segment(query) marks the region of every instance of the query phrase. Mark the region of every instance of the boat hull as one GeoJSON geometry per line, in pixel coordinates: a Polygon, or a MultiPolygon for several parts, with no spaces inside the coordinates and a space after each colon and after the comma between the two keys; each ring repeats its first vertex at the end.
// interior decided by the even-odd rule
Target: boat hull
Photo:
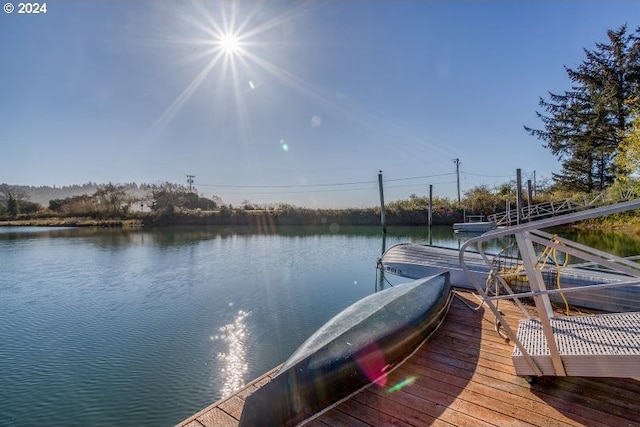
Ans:
{"type": "Polygon", "coordinates": [[[475,233],[480,232],[480,233],[488,231],[497,228],[497,224],[493,222],[487,221],[482,222],[476,222],[454,223],[453,226],[453,231],[457,233],[459,232],[463,233],[468,232],[475,233]]]}
{"type": "Polygon", "coordinates": [[[292,426],[320,412],[372,383],[385,385],[387,372],[403,362],[426,339],[435,331],[444,318],[451,299],[449,273],[439,275],[396,286],[366,297],[339,313],[309,338],[285,363],[273,379],[246,398],[239,426],[292,426]]]}
{"type": "MultiPolygon", "coordinates": [[[[389,248],[379,260],[379,266],[387,273],[411,279],[430,276],[447,270],[450,274],[451,283],[457,287],[475,290],[474,282],[484,287],[490,272],[490,267],[483,259],[479,253],[469,251],[465,252],[465,261],[469,271],[468,275],[461,267],[459,261],[459,250],[448,248],[407,243],[400,243],[389,248]]],[[[596,289],[575,293],[564,293],[564,300],[562,295],[551,295],[550,299],[554,302],[564,304],[565,298],[570,305],[584,308],[617,312],[640,311],[640,286],[630,286],[605,289],[596,289]]],[[[602,283],[615,283],[629,280],[629,277],[614,272],[575,267],[562,268],[560,276],[561,285],[563,289],[587,286],[602,283]]],[[[495,255],[489,254],[489,259],[495,255]]]]}

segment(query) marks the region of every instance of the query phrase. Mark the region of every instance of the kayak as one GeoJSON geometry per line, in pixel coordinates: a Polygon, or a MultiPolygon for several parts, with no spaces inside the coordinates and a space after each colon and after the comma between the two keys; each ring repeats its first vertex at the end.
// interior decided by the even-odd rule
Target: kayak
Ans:
{"type": "Polygon", "coordinates": [[[270,381],[247,397],[241,416],[239,426],[293,426],[324,411],[370,385],[385,386],[388,373],[409,357],[441,324],[448,310],[452,296],[448,271],[437,275],[398,285],[370,295],[351,305],[331,319],[303,343],[289,358],[270,381]]]}

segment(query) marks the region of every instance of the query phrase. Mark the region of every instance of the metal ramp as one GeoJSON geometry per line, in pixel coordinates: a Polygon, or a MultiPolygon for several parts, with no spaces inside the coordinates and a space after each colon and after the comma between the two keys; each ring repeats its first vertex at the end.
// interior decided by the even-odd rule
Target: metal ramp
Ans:
{"type": "MultiPolygon", "coordinates": [[[[635,313],[621,313],[586,316],[576,316],[550,319],[559,354],[562,360],[566,376],[612,377],[640,377],[640,313],[635,313]]],[[[544,375],[556,375],[549,348],[547,345],[542,325],[539,319],[520,320],[517,335],[518,339],[544,375]]],[[[538,374],[527,363],[523,354],[519,348],[515,347],[512,356],[513,364],[518,375],[534,376],[538,374]]]]}
{"type": "Polygon", "coordinates": [[[594,289],[604,290],[626,286],[637,292],[631,293],[629,297],[640,300],[640,264],[630,259],[623,258],[541,231],[548,228],[611,214],[640,209],[640,199],[546,219],[488,232],[465,242],[459,252],[460,265],[465,272],[486,305],[496,316],[497,323],[503,327],[507,337],[515,344],[512,359],[517,375],[526,376],[578,376],[601,377],[640,377],[640,312],[613,313],[589,315],[565,316],[553,310],[550,300],[550,295],[587,292],[594,289]],[[540,265],[534,244],[546,246],[595,266],[620,273],[628,279],[615,283],[600,283],[566,289],[547,289],[543,277],[543,270],[548,268],[540,265]],[[514,235],[521,262],[521,271],[525,271],[529,289],[513,289],[500,274],[489,275],[495,280],[495,291],[490,294],[488,283],[480,283],[465,263],[466,249],[474,248],[491,265],[491,259],[483,252],[483,243],[514,235]],[[524,319],[520,321],[517,332],[510,328],[498,308],[498,301],[503,299],[514,300],[523,313],[524,319]],[[535,304],[536,318],[532,318],[522,302],[523,298],[532,299],[535,304]]]}
{"type": "Polygon", "coordinates": [[[611,204],[615,202],[625,201],[630,199],[632,195],[628,193],[621,194],[619,199],[611,201],[605,192],[590,197],[585,196],[580,199],[569,199],[557,201],[541,203],[536,205],[524,206],[520,209],[520,213],[519,217],[516,209],[511,209],[504,212],[495,213],[487,216],[488,221],[495,223],[498,226],[509,226],[517,223],[518,218],[522,222],[526,222],[570,213],[611,204]]]}

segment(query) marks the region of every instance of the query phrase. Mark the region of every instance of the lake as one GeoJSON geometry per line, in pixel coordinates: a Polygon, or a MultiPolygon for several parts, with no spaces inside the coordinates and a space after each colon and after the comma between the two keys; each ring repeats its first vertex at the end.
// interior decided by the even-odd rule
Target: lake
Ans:
{"type": "MultiPolygon", "coordinates": [[[[334,225],[315,229],[289,228],[266,230],[199,228],[139,230],[28,228],[0,227],[0,403],[0,425],[171,426],[279,364],[318,327],[349,304],[390,284],[380,281],[374,266],[383,248],[382,232],[376,228],[343,228],[334,225]]],[[[430,236],[425,228],[390,228],[384,243],[388,247],[395,243],[410,241],[459,248],[463,240],[446,227],[434,227],[430,236]]],[[[585,233],[579,239],[592,240],[621,255],[640,252],[637,239],[626,236],[585,233]]],[[[392,285],[404,279],[386,276],[392,285]]]]}

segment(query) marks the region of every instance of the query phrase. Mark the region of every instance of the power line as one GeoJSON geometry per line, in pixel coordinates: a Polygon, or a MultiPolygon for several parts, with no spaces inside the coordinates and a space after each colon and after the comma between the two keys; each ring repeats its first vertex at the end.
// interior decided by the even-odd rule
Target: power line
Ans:
{"type": "MultiPolygon", "coordinates": [[[[418,187],[423,188],[425,184],[410,184],[406,185],[402,185],[388,186],[385,188],[403,188],[418,187]]],[[[429,183],[433,185],[440,184],[453,184],[457,182],[455,181],[439,181],[441,182],[437,182],[429,183]]]]}
{"type": "Polygon", "coordinates": [[[279,185],[245,185],[223,184],[199,184],[200,186],[213,187],[240,188],[290,188],[313,187],[320,187],[341,186],[350,185],[369,184],[376,183],[375,179],[368,181],[361,181],[338,183],[310,184],[301,184],[279,185]]]}
{"type": "MultiPolygon", "coordinates": [[[[313,193],[326,193],[352,191],[357,191],[374,190],[377,186],[377,180],[368,180],[364,181],[358,181],[312,184],[292,184],[276,185],[262,184],[258,185],[242,184],[220,184],[200,183],[199,186],[217,188],[227,194],[266,195],[306,194],[313,193]],[[307,189],[305,190],[281,191],[225,191],[222,189],[254,189],[258,190],[263,189],[267,190],[271,189],[275,190],[280,189],[307,189]],[[357,188],[334,188],[346,186],[362,186],[357,188]]],[[[497,176],[477,174],[457,171],[455,172],[385,179],[386,182],[394,182],[418,180],[456,175],[457,181],[449,181],[431,182],[431,184],[447,184],[458,183],[458,196],[459,194],[459,174],[486,177],[510,177],[510,175],[504,176],[497,176]]],[[[419,187],[425,184],[417,184],[393,185],[388,186],[388,188],[402,188],[419,187]]],[[[194,175],[187,175],[190,186],[193,182],[194,175]]],[[[457,169],[461,163],[459,159],[453,159],[457,169]]]]}
{"type": "MultiPolygon", "coordinates": [[[[344,186],[351,185],[374,184],[378,182],[374,180],[369,180],[367,181],[359,181],[336,183],[308,184],[269,185],[249,185],[227,184],[206,184],[200,183],[199,186],[212,187],[237,188],[299,188],[322,187],[344,186]]],[[[441,174],[423,175],[421,176],[407,177],[391,179],[387,179],[384,181],[391,182],[409,180],[413,180],[437,177],[452,175],[455,173],[443,173],[441,174]]]]}
{"type": "Polygon", "coordinates": [[[385,180],[388,182],[397,181],[408,180],[412,180],[437,177],[444,176],[453,175],[456,173],[441,173],[443,174],[423,175],[425,176],[409,177],[403,178],[389,179],[385,180]]]}
{"type": "MultiPolygon", "coordinates": [[[[351,191],[358,191],[375,190],[377,186],[367,186],[369,187],[351,188],[325,189],[317,190],[280,191],[253,191],[231,192],[224,192],[224,194],[235,195],[275,195],[298,194],[321,193],[346,192],[351,191]]],[[[420,188],[424,187],[424,184],[406,184],[404,185],[394,185],[386,186],[385,188],[395,189],[402,188],[420,188]]],[[[442,181],[431,183],[434,184],[452,184],[456,181],[442,181]]]]}
{"type": "Polygon", "coordinates": [[[263,191],[257,192],[253,191],[245,192],[224,192],[224,194],[230,194],[263,195],[270,195],[277,194],[275,195],[286,194],[299,194],[320,193],[343,192],[353,191],[374,190],[378,187],[365,187],[361,188],[334,189],[318,190],[282,191],[263,191]]]}
{"type": "Polygon", "coordinates": [[[460,173],[464,175],[468,175],[481,177],[494,178],[510,178],[514,176],[512,175],[489,175],[473,173],[461,171],[460,173]]]}

